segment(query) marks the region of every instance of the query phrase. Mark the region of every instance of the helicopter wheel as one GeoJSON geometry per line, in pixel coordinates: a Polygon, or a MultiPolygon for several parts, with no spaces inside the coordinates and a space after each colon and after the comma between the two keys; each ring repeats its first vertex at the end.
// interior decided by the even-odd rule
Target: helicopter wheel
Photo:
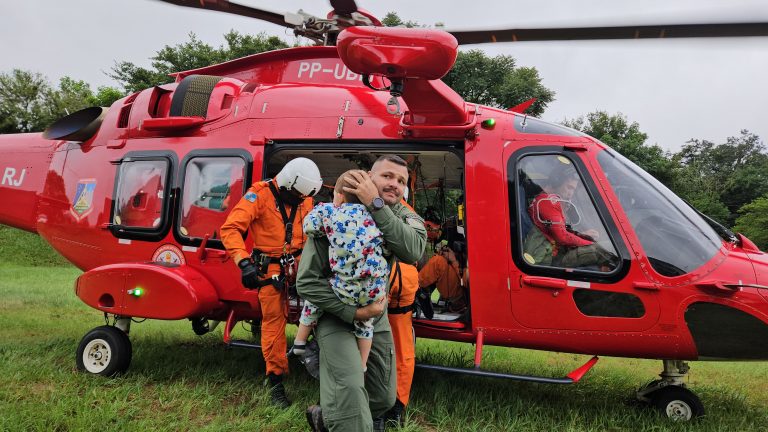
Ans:
{"type": "Polygon", "coordinates": [[[132,347],[128,336],[121,330],[112,326],[101,326],[93,329],[84,336],[77,349],[76,356],[77,370],[103,376],[113,377],[126,371],[129,367],[132,355],[132,347]]]}
{"type": "Polygon", "coordinates": [[[651,399],[651,404],[664,415],[674,421],[689,421],[703,416],[705,412],[704,407],[700,399],[692,392],[684,387],[676,386],[667,386],[655,391],[647,396],[651,399]]]}
{"type": "Polygon", "coordinates": [[[207,334],[211,330],[209,322],[206,318],[194,318],[190,319],[193,330],[196,335],[201,336],[207,334]]]}

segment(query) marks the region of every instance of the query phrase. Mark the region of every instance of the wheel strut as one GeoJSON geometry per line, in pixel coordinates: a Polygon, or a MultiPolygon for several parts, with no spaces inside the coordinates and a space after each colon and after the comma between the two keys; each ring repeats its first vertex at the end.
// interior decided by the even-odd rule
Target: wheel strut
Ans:
{"type": "Polygon", "coordinates": [[[669,386],[676,386],[685,388],[684,379],[690,369],[689,365],[685,361],[677,360],[663,360],[663,371],[658,375],[662,378],[652,382],[637,391],[637,399],[644,402],[652,402],[648,395],[662,388],[669,386]]]}
{"type": "Polygon", "coordinates": [[[125,317],[115,316],[115,327],[123,331],[126,335],[129,334],[130,330],[131,318],[129,317],[125,317]]]}

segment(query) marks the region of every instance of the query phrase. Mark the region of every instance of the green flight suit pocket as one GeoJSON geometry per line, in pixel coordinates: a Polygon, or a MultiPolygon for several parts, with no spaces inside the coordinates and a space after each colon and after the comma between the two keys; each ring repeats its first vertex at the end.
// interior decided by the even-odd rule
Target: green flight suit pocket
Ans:
{"type": "Polygon", "coordinates": [[[530,231],[525,240],[523,246],[523,258],[528,264],[535,265],[551,265],[552,261],[553,247],[552,243],[546,237],[538,228],[534,227],[530,231]]]}

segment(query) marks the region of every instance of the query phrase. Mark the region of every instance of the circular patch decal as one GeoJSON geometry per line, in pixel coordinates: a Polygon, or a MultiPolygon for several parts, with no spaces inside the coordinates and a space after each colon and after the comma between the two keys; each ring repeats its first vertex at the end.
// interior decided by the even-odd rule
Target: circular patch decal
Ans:
{"type": "Polygon", "coordinates": [[[527,262],[532,265],[536,263],[534,258],[528,253],[524,253],[523,256],[526,262],[527,262]]]}
{"type": "Polygon", "coordinates": [[[185,259],[183,254],[181,250],[176,246],[172,244],[167,244],[158,248],[154,253],[152,257],[152,261],[166,264],[185,265],[185,259]]]}
{"type": "Polygon", "coordinates": [[[571,161],[567,158],[564,156],[558,156],[557,159],[562,163],[567,165],[571,164],[571,161]]]}

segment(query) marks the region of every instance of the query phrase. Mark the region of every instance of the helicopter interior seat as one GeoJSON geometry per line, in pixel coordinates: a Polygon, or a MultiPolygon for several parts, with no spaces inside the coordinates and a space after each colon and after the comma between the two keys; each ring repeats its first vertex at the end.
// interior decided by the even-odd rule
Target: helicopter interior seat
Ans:
{"type": "Polygon", "coordinates": [[[242,196],[243,183],[243,179],[237,179],[227,183],[223,183],[213,186],[201,194],[195,205],[213,210],[224,211],[228,209],[230,205],[237,203],[242,196]]]}
{"type": "Polygon", "coordinates": [[[520,177],[518,195],[518,205],[519,211],[521,238],[524,239],[527,237],[534,225],[528,212],[529,203],[541,192],[542,188],[532,181],[525,172],[521,172],[520,177]]]}
{"type": "Polygon", "coordinates": [[[527,210],[528,208],[528,201],[524,191],[522,189],[518,195],[520,214],[520,229],[523,240],[527,237],[530,231],[533,227],[533,223],[527,210]]]}
{"type": "Polygon", "coordinates": [[[229,185],[225,183],[213,186],[202,193],[200,195],[194,204],[196,206],[206,208],[213,210],[222,211],[227,209],[226,200],[229,195],[229,185]]]}

